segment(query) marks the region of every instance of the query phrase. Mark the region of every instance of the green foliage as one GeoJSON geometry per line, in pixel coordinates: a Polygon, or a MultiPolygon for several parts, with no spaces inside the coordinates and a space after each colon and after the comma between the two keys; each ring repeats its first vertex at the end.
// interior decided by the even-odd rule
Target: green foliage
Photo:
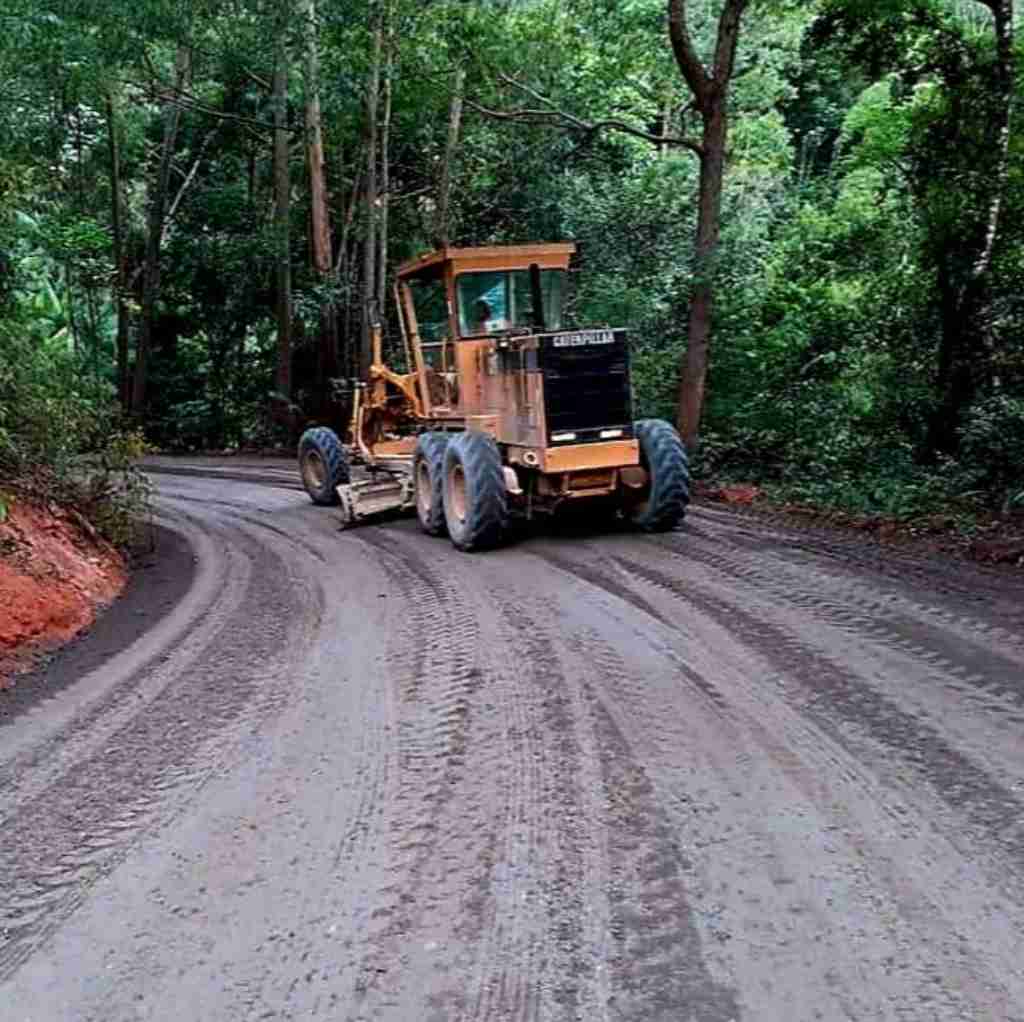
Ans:
{"type": "MultiPolygon", "coordinates": [[[[758,0],[742,24],[732,109],[704,442],[696,454],[701,475],[759,480],[792,497],[865,511],[907,515],[950,502],[1024,505],[1019,407],[1024,391],[1024,147],[1015,123],[1000,234],[969,342],[982,356],[956,459],[936,459],[928,434],[938,406],[939,354],[950,318],[942,303],[969,281],[987,222],[993,175],[994,51],[991,15],[982,4],[937,0],[758,0]]],[[[112,410],[117,328],[107,113],[110,102],[120,147],[128,309],[137,329],[150,190],[163,128],[161,101],[181,39],[193,40],[193,62],[171,174],[175,216],[166,224],[144,430],[150,441],[171,450],[228,449],[272,438],[268,409],[275,386],[275,278],[269,119],[277,6],[149,1],[135,7],[95,0],[68,5],[10,0],[0,52],[5,81],[0,176],[0,471],[104,507],[136,507],[146,496],[129,467],[140,440],[112,410]],[[93,483],[82,483],[82,452],[90,452],[93,483]]],[[[394,1],[390,170],[390,266],[428,248],[454,68],[466,69],[467,94],[452,193],[454,241],[467,244],[572,239],[580,245],[569,307],[575,322],[630,327],[638,414],[674,418],[686,336],[699,165],[692,152],[585,125],[613,119],[650,133],[693,136],[700,124],[667,42],[664,0],[394,1]],[[489,118],[480,109],[543,112],[528,121],[489,118]]],[[[368,5],[342,0],[318,5],[326,161],[338,278],[325,284],[309,267],[310,205],[302,169],[303,37],[297,19],[287,26],[292,164],[293,390],[279,405],[316,416],[320,313],[331,302],[338,316],[342,362],[351,369],[360,317],[366,87],[371,54],[368,5]]],[[[689,4],[696,47],[705,58],[714,47],[720,4],[689,4]]]]}
{"type": "Polygon", "coordinates": [[[110,541],[127,544],[140,517],[147,508],[148,482],[134,464],[146,447],[140,434],[125,429],[108,383],[93,377],[59,334],[42,344],[26,325],[33,319],[31,311],[9,309],[0,325],[0,479],[5,480],[5,491],[0,496],[0,510],[5,517],[12,491],[73,506],[91,520],[110,541]],[[26,320],[19,321],[19,310],[26,320]]]}
{"type": "Polygon", "coordinates": [[[139,459],[153,450],[140,431],[128,429],[120,429],[106,436],[87,459],[83,459],[83,469],[76,475],[69,501],[75,504],[109,541],[126,547],[135,536],[141,522],[149,511],[152,487],[148,477],[138,467],[139,459]]]}
{"type": "Polygon", "coordinates": [[[962,485],[972,489],[996,495],[1007,508],[1024,506],[1024,398],[1000,394],[981,402],[973,409],[962,431],[962,444],[960,454],[962,485]]]}

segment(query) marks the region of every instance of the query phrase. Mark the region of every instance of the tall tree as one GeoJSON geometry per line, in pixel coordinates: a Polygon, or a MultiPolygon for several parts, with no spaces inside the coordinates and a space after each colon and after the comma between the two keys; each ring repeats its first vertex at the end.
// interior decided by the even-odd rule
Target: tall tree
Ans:
{"type": "Polygon", "coordinates": [[[288,55],[287,34],[291,0],[280,0],[275,36],[274,64],[272,81],[274,213],[273,217],[274,259],[277,290],[276,299],[277,345],[275,383],[277,393],[290,401],[292,395],[292,287],[290,230],[291,208],[291,186],[289,160],[288,101],[288,55]]]}
{"type": "Polygon", "coordinates": [[[1014,94],[1014,10],[1010,0],[827,0],[818,32],[872,78],[887,84],[891,102],[885,115],[892,124],[903,118],[910,125],[895,164],[911,195],[922,234],[922,251],[917,256],[934,281],[933,305],[940,333],[933,359],[933,397],[924,444],[927,454],[955,453],[966,414],[979,395],[994,382],[993,291],[995,260],[1005,225],[1004,211],[1009,186],[1014,94]]]}
{"type": "Polygon", "coordinates": [[[125,231],[121,166],[121,152],[115,103],[112,93],[108,91],[105,97],[105,108],[107,125],[111,205],[111,214],[114,266],[114,300],[116,309],[117,329],[115,346],[117,393],[123,409],[127,411],[130,403],[129,372],[130,317],[128,303],[128,270],[125,246],[125,231]]]}
{"type": "Polygon", "coordinates": [[[939,266],[939,283],[942,305],[942,331],[938,360],[936,408],[929,428],[929,447],[949,454],[956,450],[964,414],[973,402],[980,385],[986,382],[991,372],[991,344],[987,340],[993,256],[999,236],[1008,182],[1014,87],[1014,13],[1012,0],[977,0],[991,12],[995,46],[988,102],[979,110],[972,104],[971,112],[961,107],[964,119],[987,115],[987,139],[989,152],[980,154],[986,177],[981,192],[988,192],[978,217],[979,230],[974,232],[975,244],[965,252],[951,250],[943,254],[939,266]],[[965,278],[955,270],[965,254],[970,261],[965,278]]]}
{"type": "Polygon", "coordinates": [[[461,128],[465,83],[465,69],[460,66],[453,72],[446,143],[441,165],[436,208],[435,231],[435,243],[440,247],[450,245],[451,217],[450,211],[453,168],[457,152],[461,128]]]}
{"type": "Polygon", "coordinates": [[[158,163],[148,182],[147,238],[143,271],[141,320],[138,332],[131,405],[133,414],[140,418],[145,415],[148,377],[148,368],[161,283],[161,252],[170,186],[172,166],[180,123],[182,106],[180,100],[189,76],[191,65],[191,46],[183,41],[178,44],[172,90],[164,98],[163,121],[163,134],[158,163]]]}
{"type": "Polygon", "coordinates": [[[374,308],[377,294],[376,280],[378,259],[379,196],[378,191],[379,127],[380,89],[385,28],[385,0],[376,0],[371,14],[371,61],[365,99],[364,143],[366,167],[364,191],[366,222],[363,246],[362,327],[359,365],[361,378],[366,378],[372,358],[372,331],[376,313],[374,308]]]}
{"type": "Polygon", "coordinates": [[[320,314],[319,377],[326,394],[326,381],[338,373],[338,342],[337,319],[333,295],[332,251],[331,228],[325,173],[325,165],[321,110],[317,6],[315,0],[300,0],[300,11],[303,21],[305,52],[304,74],[305,106],[306,156],[310,188],[312,260],[317,282],[321,290],[320,314]]]}
{"type": "Polygon", "coordinates": [[[385,12],[386,23],[385,42],[386,55],[383,82],[383,110],[380,129],[380,181],[378,247],[378,255],[376,273],[376,304],[382,315],[386,304],[391,192],[391,134],[394,93],[395,59],[395,40],[392,8],[389,0],[385,12]]]}
{"type": "Polygon", "coordinates": [[[702,131],[697,153],[700,161],[698,216],[694,253],[694,282],[687,302],[688,341],[680,381],[678,404],[678,426],[687,446],[693,449],[697,443],[704,403],[721,226],[722,193],[729,128],[728,104],[742,19],[751,0],[725,0],[719,19],[712,66],[706,68],[695,48],[688,19],[687,0],[668,0],[668,20],[670,40],[678,67],[693,96],[693,104],[701,119],[702,131]]]}

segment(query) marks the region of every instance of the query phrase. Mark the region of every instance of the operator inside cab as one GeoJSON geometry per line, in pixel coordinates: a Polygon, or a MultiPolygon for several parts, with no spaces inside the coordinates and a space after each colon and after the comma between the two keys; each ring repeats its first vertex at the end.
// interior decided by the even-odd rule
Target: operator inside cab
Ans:
{"type": "Polygon", "coordinates": [[[472,332],[476,334],[492,333],[507,329],[507,322],[501,318],[493,318],[493,313],[490,305],[484,298],[475,302],[472,332]]]}

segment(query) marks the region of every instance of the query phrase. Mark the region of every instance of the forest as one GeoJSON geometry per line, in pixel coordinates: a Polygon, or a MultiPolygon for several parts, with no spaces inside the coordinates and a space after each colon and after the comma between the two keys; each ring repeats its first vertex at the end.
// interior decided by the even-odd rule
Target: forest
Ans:
{"type": "Polygon", "coordinates": [[[437,246],[575,240],[568,309],[571,323],[630,329],[638,413],[675,421],[691,449],[697,478],[751,481],[787,499],[871,514],[902,516],[1024,510],[1024,141],[1014,107],[1022,69],[1013,0],[155,0],[2,0],[0,10],[0,480],[31,480],[59,495],[83,453],[115,468],[148,449],[182,452],[290,445],[304,426],[340,416],[367,352],[370,325],[382,316],[388,347],[399,348],[391,291],[394,267],[437,246]]]}

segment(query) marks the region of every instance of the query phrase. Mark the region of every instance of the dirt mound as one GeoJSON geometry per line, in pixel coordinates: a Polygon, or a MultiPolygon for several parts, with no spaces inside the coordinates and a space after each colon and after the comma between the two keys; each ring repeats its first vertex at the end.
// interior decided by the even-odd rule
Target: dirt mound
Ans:
{"type": "Polygon", "coordinates": [[[19,667],[29,662],[33,653],[64,643],[93,622],[97,610],[119,596],[127,580],[124,558],[74,512],[50,506],[41,507],[19,502],[11,508],[5,521],[0,524],[0,689],[10,684],[19,667]]]}

